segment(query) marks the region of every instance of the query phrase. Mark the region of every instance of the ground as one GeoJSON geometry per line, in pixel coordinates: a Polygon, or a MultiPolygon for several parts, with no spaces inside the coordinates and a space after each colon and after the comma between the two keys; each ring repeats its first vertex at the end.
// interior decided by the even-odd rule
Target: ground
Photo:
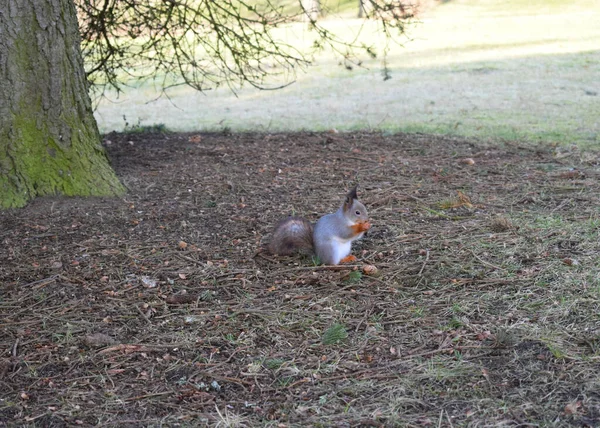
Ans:
{"type": "Polygon", "coordinates": [[[159,133],[108,134],[103,139],[116,172],[129,190],[123,199],[39,198],[23,209],[0,212],[0,326],[0,426],[359,426],[600,426],[600,266],[599,154],[567,147],[523,146],[516,143],[418,135],[367,133],[181,134],[159,133]],[[318,266],[309,256],[276,257],[261,250],[277,220],[292,213],[313,220],[341,205],[345,192],[355,183],[371,217],[372,230],[352,248],[359,263],[340,267],[318,266]]]}

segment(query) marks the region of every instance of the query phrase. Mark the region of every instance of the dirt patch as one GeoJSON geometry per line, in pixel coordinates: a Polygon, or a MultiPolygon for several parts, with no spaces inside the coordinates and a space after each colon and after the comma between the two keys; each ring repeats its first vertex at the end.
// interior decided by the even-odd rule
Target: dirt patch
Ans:
{"type": "Polygon", "coordinates": [[[359,426],[562,425],[596,426],[600,425],[600,318],[598,154],[573,150],[554,151],[422,135],[359,133],[232,134],[156,134],[108,134],[104,140],[115,169],[130,192],[121,199],[40,198],[23,209],[0,213],[0,280],[2,284],[0,307],[0,425],[63,426],[217,425],[222,426],[359,426]],[[292,213],[314,219],[337,208],[350,185],[359,182],[359,194],[370,212],[373,228],[353,249],[361,262],[355,267],[315,267],[309,257],[277,258],[259,251],[277,219],[292,213]],[[360,274],[363,262],[378,267],[378,276],[360,274]]]}

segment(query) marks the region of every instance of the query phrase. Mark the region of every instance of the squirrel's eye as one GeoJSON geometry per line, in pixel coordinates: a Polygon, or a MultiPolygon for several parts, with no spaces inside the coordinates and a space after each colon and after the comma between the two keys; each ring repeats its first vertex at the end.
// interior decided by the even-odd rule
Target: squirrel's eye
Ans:
{"type": "Polygon", "coordinates": [[[361,212],[357,210],[355,213],[358,217],[359,216],[361,215],[361,212]]]}

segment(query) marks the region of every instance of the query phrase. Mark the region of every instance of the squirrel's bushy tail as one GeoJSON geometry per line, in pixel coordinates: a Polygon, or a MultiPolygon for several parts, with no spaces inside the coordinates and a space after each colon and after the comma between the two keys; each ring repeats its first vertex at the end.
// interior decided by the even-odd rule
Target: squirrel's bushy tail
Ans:
{"type": "Polygon", "coordinates": [[[290,255],[296,252],[301,252],[312,253],[314,248],[313,239],[313,226],[308,220],[301,217],[289,217],[279,222],[274,231],[267,248],[271,254],[284,255],[290,255]]]}

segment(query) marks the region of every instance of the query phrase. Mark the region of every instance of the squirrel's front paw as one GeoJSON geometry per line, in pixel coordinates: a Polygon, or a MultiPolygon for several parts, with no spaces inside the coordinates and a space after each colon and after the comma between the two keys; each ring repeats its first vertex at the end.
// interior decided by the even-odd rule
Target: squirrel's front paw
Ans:
{"type": "Polygon", "coordinates": [[[357,260],[357,258],[353,255],[348,255],[340,260],[340,264],[356,262],[357,260]]]}

